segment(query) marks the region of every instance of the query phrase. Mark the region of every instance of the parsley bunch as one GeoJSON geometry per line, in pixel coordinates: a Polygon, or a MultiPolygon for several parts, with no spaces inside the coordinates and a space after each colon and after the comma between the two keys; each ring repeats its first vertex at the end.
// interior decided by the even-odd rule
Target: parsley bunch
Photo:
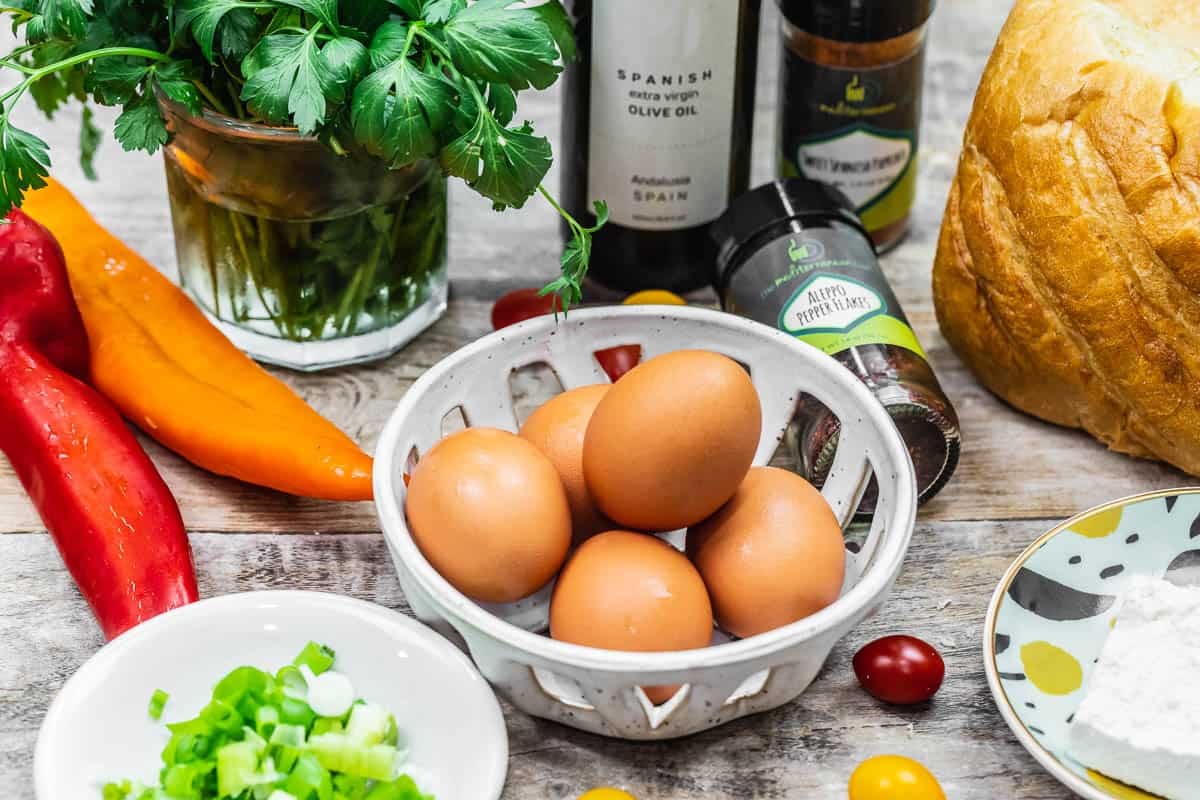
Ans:
{"type": "MultiPolygon", "coordinates": [[[[86,102],[122,107],[113,132],[124,149],[154,152],[169,139],[158,101],[161,95],[199,114],[206,107],[239,119],[295,128],[320,139],[337,152],[365,150],[397,169],[422,159],[437,159],[448,174],[461,178],[497,208],[520,207],[537,191],[565,218],[574,238],[562,256],[562,275],[543,290],[561,295],[564,308],[579,302],[594,230],[575,221],[541,184],[552,162],[551,144],[527,123],[515,124],[518,93],[551,86],[576,51],[570,20],[558,0],[530,8],[509,0],[298,0],[13,0],[3,9],[25,41],[0,61],[0,67],[21,73],[18,84],[0,95],[0,214],[19,204],[26,190],[42,186],[51,162],[46,142],[10,122],[12,108],[27,92],[47,115],[72,98],[86,103],[80,140],[85,172],[92,174],[91,160],[101,138],[86,102]]],[[[598,201],[596,211],[602,225],[608,211],[598,201]]]]}

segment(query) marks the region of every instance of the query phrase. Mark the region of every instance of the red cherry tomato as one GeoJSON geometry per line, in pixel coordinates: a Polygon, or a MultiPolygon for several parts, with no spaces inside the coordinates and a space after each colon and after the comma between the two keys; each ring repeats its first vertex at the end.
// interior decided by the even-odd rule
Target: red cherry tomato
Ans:
{"type": "Polygon", "coordinates": [[[529,288],[511,291],[498,299],[492,308],[491,319],[494,331],[535,317],[561,310],[561,303],[556,295],[539,296],[537,288],[529,288]]]}
{"type": "MultiPolygon", "coordinates": [[[[629,345],[599,351],[595,354],[599,363],[611,380],[615,382],[640,362],[642,353],[640,346],[629,345]]],[[[628,296],[621,304],[626,305],[687,305],[686,301],[674,293],[663,290],[644,290],[628,296]]]]}
{"type": "Polygon", "coordinates": [[[863,688],[874,697],[885,702],[904,705],[923,702],[931,699],[941,686],[945,671],[944,661],[936,649],[921,639],[903,635],[892,635],[875,640],[858,651],[853,658],[853,669],[863,688]]]}
{"type": "Polygon", "coordinates": [[[595,353],[598,362],[612,381],[615,382],[639,363],[641,359],[641,347],[637,345],[626,345],[602,350],[595,353]]]}

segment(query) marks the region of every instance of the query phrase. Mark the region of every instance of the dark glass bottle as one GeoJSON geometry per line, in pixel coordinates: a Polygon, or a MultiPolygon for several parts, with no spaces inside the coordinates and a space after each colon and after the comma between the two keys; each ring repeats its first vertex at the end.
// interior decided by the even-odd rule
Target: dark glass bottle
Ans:
{"type": "Polygon", "coordinates": [[[782,176],[799,176],[834,184],[855,203],[855,210],[880,252],[895,246],[906,233],[915,199],[926,27],[935,5],[933,0],[780,0],[783,48],[779,85],[779,169],[782,176]]]}
{"type": "Polygon", "coordinates": [[[566,4],[575,21],[581,57],[567,68],[564,86],[563,145],[556,158],[562,169],[562,192],[566,208],[584,224],[593,224],[592,202],[603,199],[610,207],[610,223],[594,237],[589,277],[602,286],[624,292],[656,287],[684,293],[713,283],[716,251],[709,233],[711,223],[748,187],[761,0],[569,0],[566,4]]]}
{"type": "MultiPolygon", "coordinates": [[[[712,230],[719,249],[719,292],[723,309],[771,325],[829,354],[858,377],[889,412],[908,448],[914,464],[920,503],[929,500],[948,482],[956,466],[961,445],[958,420],[879,265],[870,236],[854,212],[854,202],[834,186],[793,177],[762,186],[737,199],[712,230]]],[[[805,397],[797,409],[797,455],[808,477],[820,487],[832,466],[842,422],[815,398],[805,397]]],[[[859,511],[874,509],[876,488],[870,486],[859,511]]]]}

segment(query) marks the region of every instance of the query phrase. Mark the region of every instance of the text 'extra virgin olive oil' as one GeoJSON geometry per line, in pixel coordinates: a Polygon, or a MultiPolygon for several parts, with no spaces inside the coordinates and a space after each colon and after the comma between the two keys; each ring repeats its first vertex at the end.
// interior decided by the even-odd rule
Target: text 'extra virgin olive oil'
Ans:
{"type": "Polygon", "coordinates": [[[594,236],[589,277],[598,284],[614,290],[633,291],[650,288],[690,291],[714,282],[716,251],[708,228],[724,212],[730,200],[748,189],[761,0],[566,0],[576,26],[580,57],[566,69],[563,147],[558,159],[563,171],[562,191],[567,209],[584,224],[593,224],[592,201],[604,201],[610,209],[610,222],[594,236]]]}

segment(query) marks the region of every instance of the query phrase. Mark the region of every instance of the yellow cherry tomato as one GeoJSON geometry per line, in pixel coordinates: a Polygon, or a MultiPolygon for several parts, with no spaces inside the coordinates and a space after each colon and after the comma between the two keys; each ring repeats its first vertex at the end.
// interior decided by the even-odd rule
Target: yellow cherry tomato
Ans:
{"type": "Polygon", "coordinates": [[[666,290],[643,290],[630,295],[622,303],[626,305],[670,305],[681,306],[688,305],[686,301],[678,295],[666,290]]]}
{"type": "Polygon", "coordinates": [[[619,789],[605,787],[591,790],[580,796],[579,800],[637,800],[632,795],[619,789]]]}
{"type": "Polygon", "coordinates": [[[933,774],[921,764],[907,757],[895,755],[883,755],[866,760],[859,765],[851,776],[849,784],[849,800],[946,800],[946,796],[933,774]]]}

